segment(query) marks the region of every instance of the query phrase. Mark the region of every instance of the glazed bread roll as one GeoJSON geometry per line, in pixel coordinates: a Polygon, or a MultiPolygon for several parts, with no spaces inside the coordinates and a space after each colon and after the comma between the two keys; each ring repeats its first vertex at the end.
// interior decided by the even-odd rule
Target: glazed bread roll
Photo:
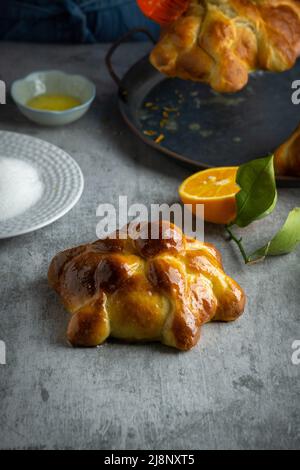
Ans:
{"type": "Polygon", "coordinates": [[[291,68],[300,54],[300,0],[191,0],[188,10],[175,22],[163,30],[160,40],[152,52],[150,60],[157,69],[168,76],[205,82],[218,92],[235,92],[241,89],[247,84],[249,72],[261,69],[280,72],[291,68]]]}
{"type": "Polygon", "coordinates": [[[277,175],[285,176],[289,176],[300,177],[300,124],[298,127],[286,142],[285,142],[276,150],[274,159],[274,163],[275,171],[277,175]]]}
{"type": "Polygon", "coordinates": [[[95,346],[101,344],[110,336],[131,342],[140,341],[159,341],[166,345],[185,350],[192,348],[199,339],[201,325],[212,320],[231,321],[239,317],[244,310],[245,296],[239,285],[224,272],[219,252],[213,246],[187,237],[174,225],[163,222],[155,226],[146,224],[140,226],[138,236],[134,238],[127,228],[121,232],[127,237],[119,240],[114,236],[62,252],[55,256],[51,263],[48,275],[49,283],[60,296],[65,307],[72,315],[67,332],[69,341],[75,346],[95,346]],[[151,238],[153,227],[157,230],[158,238],[151,238]]]}

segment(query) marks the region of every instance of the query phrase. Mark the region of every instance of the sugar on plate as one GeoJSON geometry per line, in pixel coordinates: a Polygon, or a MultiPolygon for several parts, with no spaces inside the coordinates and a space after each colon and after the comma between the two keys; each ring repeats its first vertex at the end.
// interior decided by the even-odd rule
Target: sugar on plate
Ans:
{"type": "Polygon", "coordinates": [[[43,184],[35,167],[25,161],[0,155],[0,222],[18,216],[22,214],[36,203],[40,198],[43,192],[43,184]]]}

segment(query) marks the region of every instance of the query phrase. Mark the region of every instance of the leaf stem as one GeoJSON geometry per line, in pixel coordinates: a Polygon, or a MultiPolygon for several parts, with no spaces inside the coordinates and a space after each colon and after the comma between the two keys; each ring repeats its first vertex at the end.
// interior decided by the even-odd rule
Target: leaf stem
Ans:
{"type": "Polygon", "coordinates": [[[248,257],[242,244],[242,238],[238,239],[234,234],[231,229],[229,225],[225,226],[225,230],[226,230],[230,237],[230,240],[234,241],[238,247],[241,253],[244,260],[245,264],[248,264],[250,261],[249,257],[248,257]]]}

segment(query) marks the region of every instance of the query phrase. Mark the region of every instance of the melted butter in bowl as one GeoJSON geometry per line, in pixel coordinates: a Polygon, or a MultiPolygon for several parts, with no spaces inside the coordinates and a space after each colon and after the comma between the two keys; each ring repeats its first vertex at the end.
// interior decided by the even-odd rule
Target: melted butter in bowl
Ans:
{"type": "Polygon", "coordinates": [[[64,111],[81,105],[83,103],[79,99],[72,96],[59,94],[41,94],[30,99],[26,104],[30,108],[39,110],[58,111],[64,111]]]}
{"type": "Polygon", "coordinates": [[[20,111],[28,118],[38,124],[50,126],[55,126],[68,124],[75,121],[83,116],[89,109],[96,95],[96,87],[91,81],[80,75],[71,75],[54,69],[49,71],[35,72],[20,80],[15,81],[12,85],[11,94],[20,111]]]}

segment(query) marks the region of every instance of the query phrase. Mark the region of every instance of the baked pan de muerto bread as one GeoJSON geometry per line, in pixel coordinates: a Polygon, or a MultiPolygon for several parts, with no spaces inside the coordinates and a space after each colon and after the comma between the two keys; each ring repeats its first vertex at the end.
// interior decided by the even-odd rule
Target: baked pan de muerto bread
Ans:
{"type": "Polygon", "coordinates": [[[284,176],[289,176],[300,177],[300,124],[298,127],[286,141],[275,151],[274,162],[275,170],[277,175],[284,176]]]}
{"type": "Polygon", "coordinates": [[[215,90],[221,92],[234,92],[240,90],[247,84],[249,72],[257,70],[268,70],[278,72],[284,71],[292,67],[300,53],[300,0],[191,0],[190,5],[185,13],[176,21],[162,30],[161,38],[151,54],[151,61],[154,66],[163,73],[169,76],[206,82],[215,90]]]}
{"type": "Polygon", "coordinates": [[[156,227],[159,239],[151,239],[148,234],[154,225],[141,224],[138,238],[132,237],[125,227],[126,239],[115,239],[115,236],[67,250],[55,256],[51,263],[48,275],[49,283],[60,296],[65,307],[72,315],[67,332],[68,340],[75,346],[95,346],[101,344],[110,336],[131,342],[144,341],[159,341],[166,345],[185,350],[192,348],[199,340],[201,325],[212,320],[229,321],[237,319],[243,313],[245,302],[245,295],[240,286],[223,271],[220,254],[211,244],[203,243],[185,236],[178,227],[161,221],[156,227]]]}

